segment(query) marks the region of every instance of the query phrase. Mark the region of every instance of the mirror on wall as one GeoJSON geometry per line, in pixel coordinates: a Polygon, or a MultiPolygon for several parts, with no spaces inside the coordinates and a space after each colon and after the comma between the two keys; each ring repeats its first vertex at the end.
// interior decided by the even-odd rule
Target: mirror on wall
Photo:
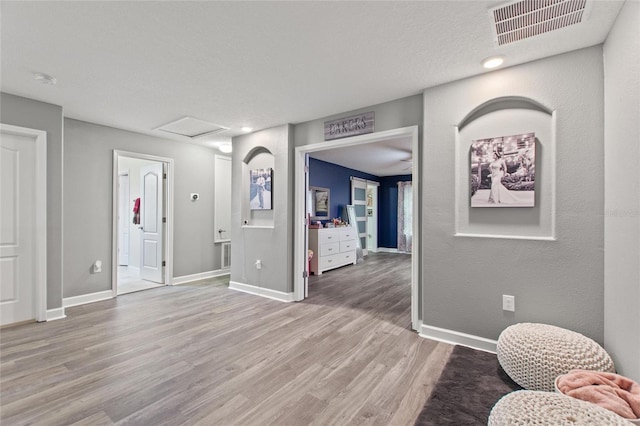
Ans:
{"type": "Polygon", "coordinates": [[[330,204],[330,191],[328,188],[314,187],[309,187],[308,200],[309,212],[312,220],[329,220],[330,204]]]}

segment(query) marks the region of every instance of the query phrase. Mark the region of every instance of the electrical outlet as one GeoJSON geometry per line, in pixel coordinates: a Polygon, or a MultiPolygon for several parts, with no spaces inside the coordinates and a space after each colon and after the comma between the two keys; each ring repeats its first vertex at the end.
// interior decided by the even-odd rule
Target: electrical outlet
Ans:
{"type": "Polygon", "coordinates": [[[257,260],[255,264],[256,268],[257,269],[261,269],[262,267],[262,265],[261,260],[257,260]]]}
{"type": "Polygon", "coordinates": [[[513,312],[515,312],[515,296],[509,295],[503,295],[503,310],[513,312]]]}

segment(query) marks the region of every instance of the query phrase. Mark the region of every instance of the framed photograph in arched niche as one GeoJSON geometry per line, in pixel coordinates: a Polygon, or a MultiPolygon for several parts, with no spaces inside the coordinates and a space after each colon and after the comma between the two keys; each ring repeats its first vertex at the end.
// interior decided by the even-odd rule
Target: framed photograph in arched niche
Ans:
{"type": "Polygon", "coordinates": [[[471,207],[535,207],[535,151],[536,143],[535,132],[521,134],[474,140],[471,145],[470,152],[470,186],[471,207]]]}
{"type": "Polygon", "coordinates": [[[272,187],[273,169],[269,168],[259,169],[250,170],[250,210],[272,210],[272,187]]]}

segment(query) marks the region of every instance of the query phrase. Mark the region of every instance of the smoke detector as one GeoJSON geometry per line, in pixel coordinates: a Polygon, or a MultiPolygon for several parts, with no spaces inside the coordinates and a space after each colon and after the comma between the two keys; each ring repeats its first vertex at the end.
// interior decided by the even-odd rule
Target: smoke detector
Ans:
{"type": "Polygon", "coordinates": [[[495,42],[497,46],[506,45],[583,22],[587,19],[591,1],[585,0],[550,0],[540,1],[522,0],[489,10],[494,30],[495,42]]]}

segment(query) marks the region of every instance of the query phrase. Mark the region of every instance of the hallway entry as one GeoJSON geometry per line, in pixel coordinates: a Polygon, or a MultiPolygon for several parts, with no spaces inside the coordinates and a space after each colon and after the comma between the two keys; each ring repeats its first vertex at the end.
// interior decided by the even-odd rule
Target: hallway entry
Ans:
{"type": "MultiPolygon", "coordinates": [[[[416,125],[403,128],[301,146],[296,148],[295,163],[295,216],[300,219],[295,221],[294,262],[294,297],[297,302],[309,297],[309,263],[308,259],[309,251],[308,210],[306,204],[309,187],[309,175],[308,158],[313,156],[316,152],[333,150],[338,151],[348,147],[361,147],[365,150],[367,145],[387,141],[403,139],[410,143],[411,149],[408,155],[419,156],[418,130],[416,125]]],[[[360,237],[362,254],[366,254],[368,245],[378,250],[377,237],[367,231],[368,218],[373,216],[373,203],[369,207],[366,198],[368,188],[366,180],[352,178],[352,189],[351,204],[360,209],[362,213],[356,216],[358,237],[360,237]],[[360,196],[354,196],[355,191],[360,191],[360,196]],[[370,217],[368,208],[372,208],[370,217]]],[[[420,321],[418,308],[420,299],[419,288],[419,244],[415,243],[410,256],[410,287],[411,325],[414,330],[420,329],[420,321]]],[[[419,191],[415,190],[412,195],[412,207],[413,213],[410,217],[410,227],[413,235],[419,236],[419,216],[417,212],[419,206],[418,197],[419,191]]],[[[419,161],[412,169],[412,181],[415,188],[419,186],[420,166],[419,161]]],[[[315,249],[314,256],[324,256],[323,249],[329,250],[331,244],[325,244],[315,249]]],[[[319,280],[314,276],[314,283],[319,280]]],[[[371,196],[374,197],[372,188],[371,196]]],[[[349,266],[344,269],[354,268],[349,266]]],[[[352,273],[357,270],[351,269],[352,273]]]]}
{"type": "Polygon", "coordinates": [[[168,220],[167,175],[169,163],[158,158],[140,154],[122,153],[115,153],[114,166],[117,170],[117,182],[114,182],[115,191],[114,198],[117,202],[116,235],[116,250],[113,287],[115,296],[170,284],[166,272],[167,256],[167,224],[168,220]]]}

